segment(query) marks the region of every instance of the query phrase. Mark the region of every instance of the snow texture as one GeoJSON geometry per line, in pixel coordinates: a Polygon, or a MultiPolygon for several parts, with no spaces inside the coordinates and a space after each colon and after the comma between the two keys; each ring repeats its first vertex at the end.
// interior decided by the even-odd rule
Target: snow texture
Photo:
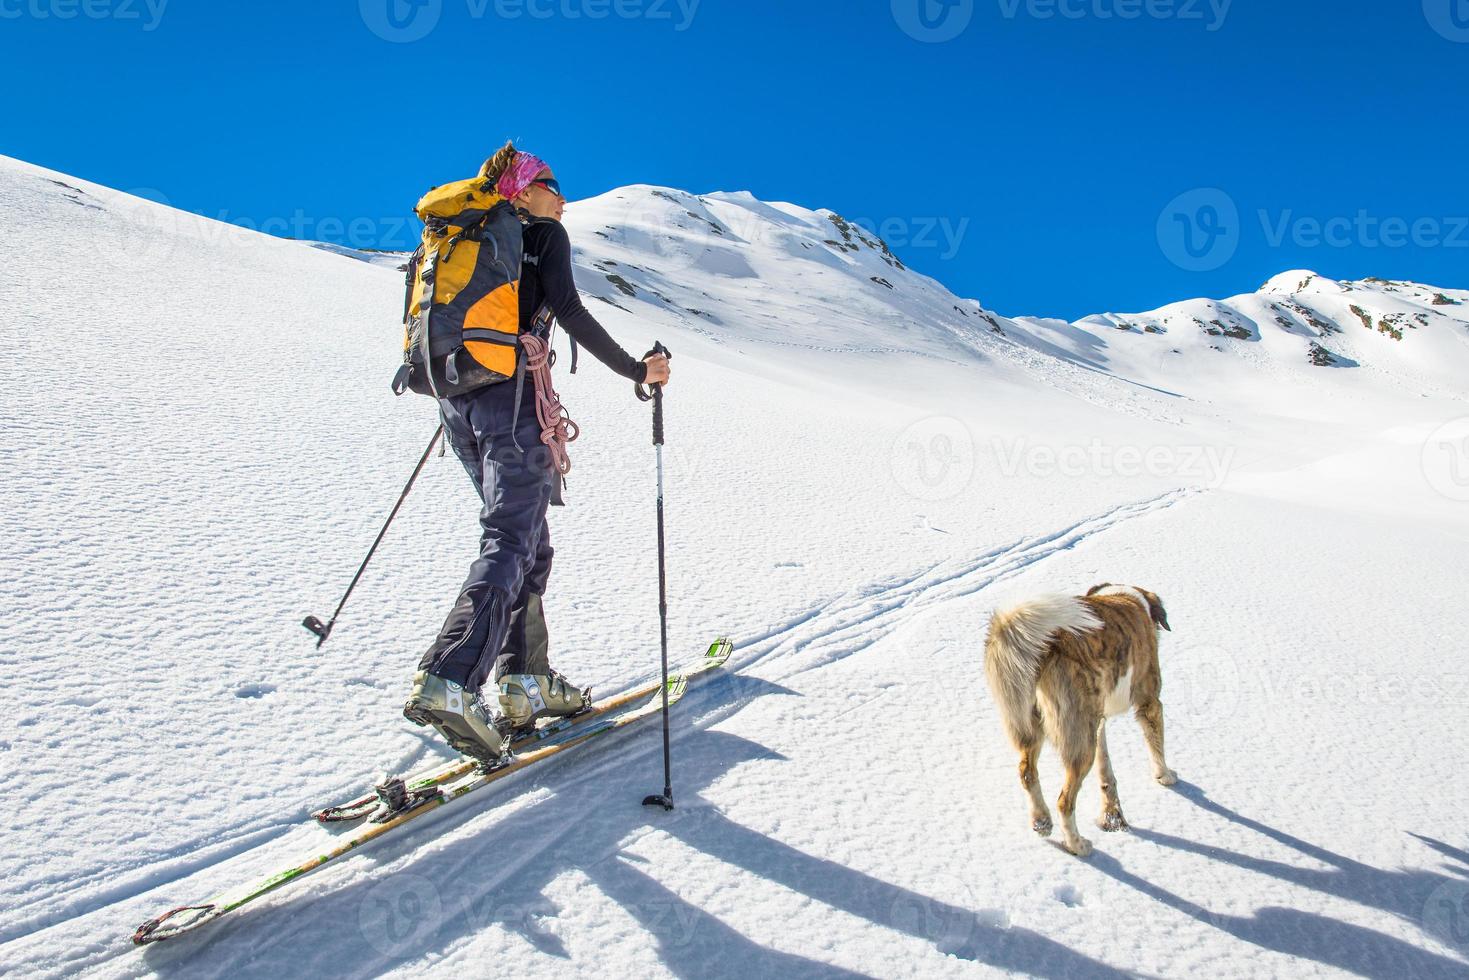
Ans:
{"type": "MultiPolygon", "coordinates": [[[[675,812],[638,805],[662,785],[657,726],[602,741],[500,784],[272,894],[195,935],[138,951],[127,939],[143,919],[273,872],[333,840],[307,813],[358,791],[382,770],[407,771],[448,754],[399,715],[415,663],[446,613],[477,542],[474,495],[453,457],[433,458],[324,649],[298,625],[304,614],[328,615],[435,427],[433,403],[387,387],[400,353],[401,277],[394,269],[217,223],[0,157],[0,234],[13,257],[1,282],[3,424],[0,787],[9,806],[0,853],[0,965],[14,976],[970,976],[1464,976],[1469,973],[1469,858],[1462,762],[1469,753],[1469,681],[1458,620],[1469,585],[1469,292],[1290,271],[1248,295],[1068,322],[999,316],[905,267],[874,237],[831,213],[730,195],[630,186],[567,208],[581,290],[629,351],[663,340],[676,354],[666,402],[671,649],[688,656],[724,631],[738,646],[728,674],[690,689],[675,718],[675,812]],[[983,680],[982,637],[992,610],[1038,594],[1082,592],[1099,581],[1139,585],[1162,596],[1174,630],[1161,636],[1171,789],[1155,785],[1133,720],[1113,719],[1110,743],[1130,833],[1100,834],[1086,862],[1037,837],[983,680]]],[[[649,416],[628,385],[588,359],[560,391],[581,428],[564,508],[551,517],[557,556],[546,607],[558,669],[609,694],[657,673],[657,584],[649,416]]],[[[1061,775],[1048,749],[1039,774],[1051,800],[1061,775]]],[[[1088,823],[1101,806],[1094,774],[1079,802],[1088,823]]]]}

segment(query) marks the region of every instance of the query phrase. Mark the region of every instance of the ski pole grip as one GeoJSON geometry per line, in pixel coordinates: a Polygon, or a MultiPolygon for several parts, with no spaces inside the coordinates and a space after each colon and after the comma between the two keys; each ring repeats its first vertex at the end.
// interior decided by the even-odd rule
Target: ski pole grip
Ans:
{"type": "MultiPolygon", "coordinates": [[[[647,385],[640,383],[634,383],[635,393],[639,400],[646,402],[652,400],[661,392],[662,384],[647,385]]],[[[666,358],[672,359],[671,353],[661,342],[655,341],[653,348],[644,356],[643,360],[656,355],[662,355],[666,358]]],[[[661,444],[661,409],[655,404],[655,416],[658,435],[655,444],[661,444]]]]}
{"type": "Polygon", "coordinates": [[[662,386],[658,385],[653,387],[653,445],[662,447],[664,440],[662,386]]]}

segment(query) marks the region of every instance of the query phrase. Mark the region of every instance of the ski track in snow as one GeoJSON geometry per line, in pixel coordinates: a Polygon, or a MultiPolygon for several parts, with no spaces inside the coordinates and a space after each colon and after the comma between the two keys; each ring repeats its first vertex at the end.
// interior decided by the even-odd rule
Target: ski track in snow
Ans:
{"type": "Polygon", "coordinates": [[[1178,489],[1144,500],[1118,506],[1051,533],[1001,547],[970,560],[946,560],[916,575],[871,585],[825,603],[765,634],[741,639],[737,648],[745,652],[738,660],[738,669],[745,671],[771,656],[781,656],[779,679],[788,679],[866,648],[901,625],[908,618],[930,608],[976,593],[1054,554],[1136,518],[1156,513],[1202,491],[1195,489],[1178,489]]]}

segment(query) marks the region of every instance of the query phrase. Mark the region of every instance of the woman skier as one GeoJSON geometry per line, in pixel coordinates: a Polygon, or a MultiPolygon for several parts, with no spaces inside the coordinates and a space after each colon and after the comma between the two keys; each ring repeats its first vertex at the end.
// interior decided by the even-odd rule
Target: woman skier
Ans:
{"type": "MultiPolygon", "coordinates": [[[[501,383],[438,399],[446,437],[468,473],[482,502],[480,552],[438,636],[422,658],[403,714],[414,722],[435,727],[456,750],[488,763],[502,759],[515,732],[533,726],[537,717],[573,714],[589,704],[589,690],[574,686],[548,665],[548,635],[542,603],[553,555],[546,518],[548,503],[559,502],[560,474],[540,451],[542,432],[536,409],[536,384],[527,382],[517,407],[515,383],[501,383]],[[478,693],[494,678],[502,720],[498,726],[478,693]]],[[[523,221],[524,261],[518,294],[521,324],[530,325],[547,308],[574,341],[618,374],[640,384],[668,384],[669,359],[657,353],[640,362],[628,354],[582,304],[573,278],[569,237],[560,221],[566,200],[553,172],[542,160],[507,143],[482,166],[480,176],[495,179],[497,192],[515,205],[523,221]]]]}

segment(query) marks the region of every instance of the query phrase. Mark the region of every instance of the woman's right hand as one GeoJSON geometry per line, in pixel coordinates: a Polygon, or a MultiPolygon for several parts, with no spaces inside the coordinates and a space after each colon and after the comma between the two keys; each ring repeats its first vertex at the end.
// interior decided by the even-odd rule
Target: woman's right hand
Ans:
{"type": "Polygon", "coordinates": [[[666,385],[670,377],[670,368],[668,356],[661,354],[653,354],[643,360],[647,367],[647,371],[644,383],[650,385],[666,385]]]}

